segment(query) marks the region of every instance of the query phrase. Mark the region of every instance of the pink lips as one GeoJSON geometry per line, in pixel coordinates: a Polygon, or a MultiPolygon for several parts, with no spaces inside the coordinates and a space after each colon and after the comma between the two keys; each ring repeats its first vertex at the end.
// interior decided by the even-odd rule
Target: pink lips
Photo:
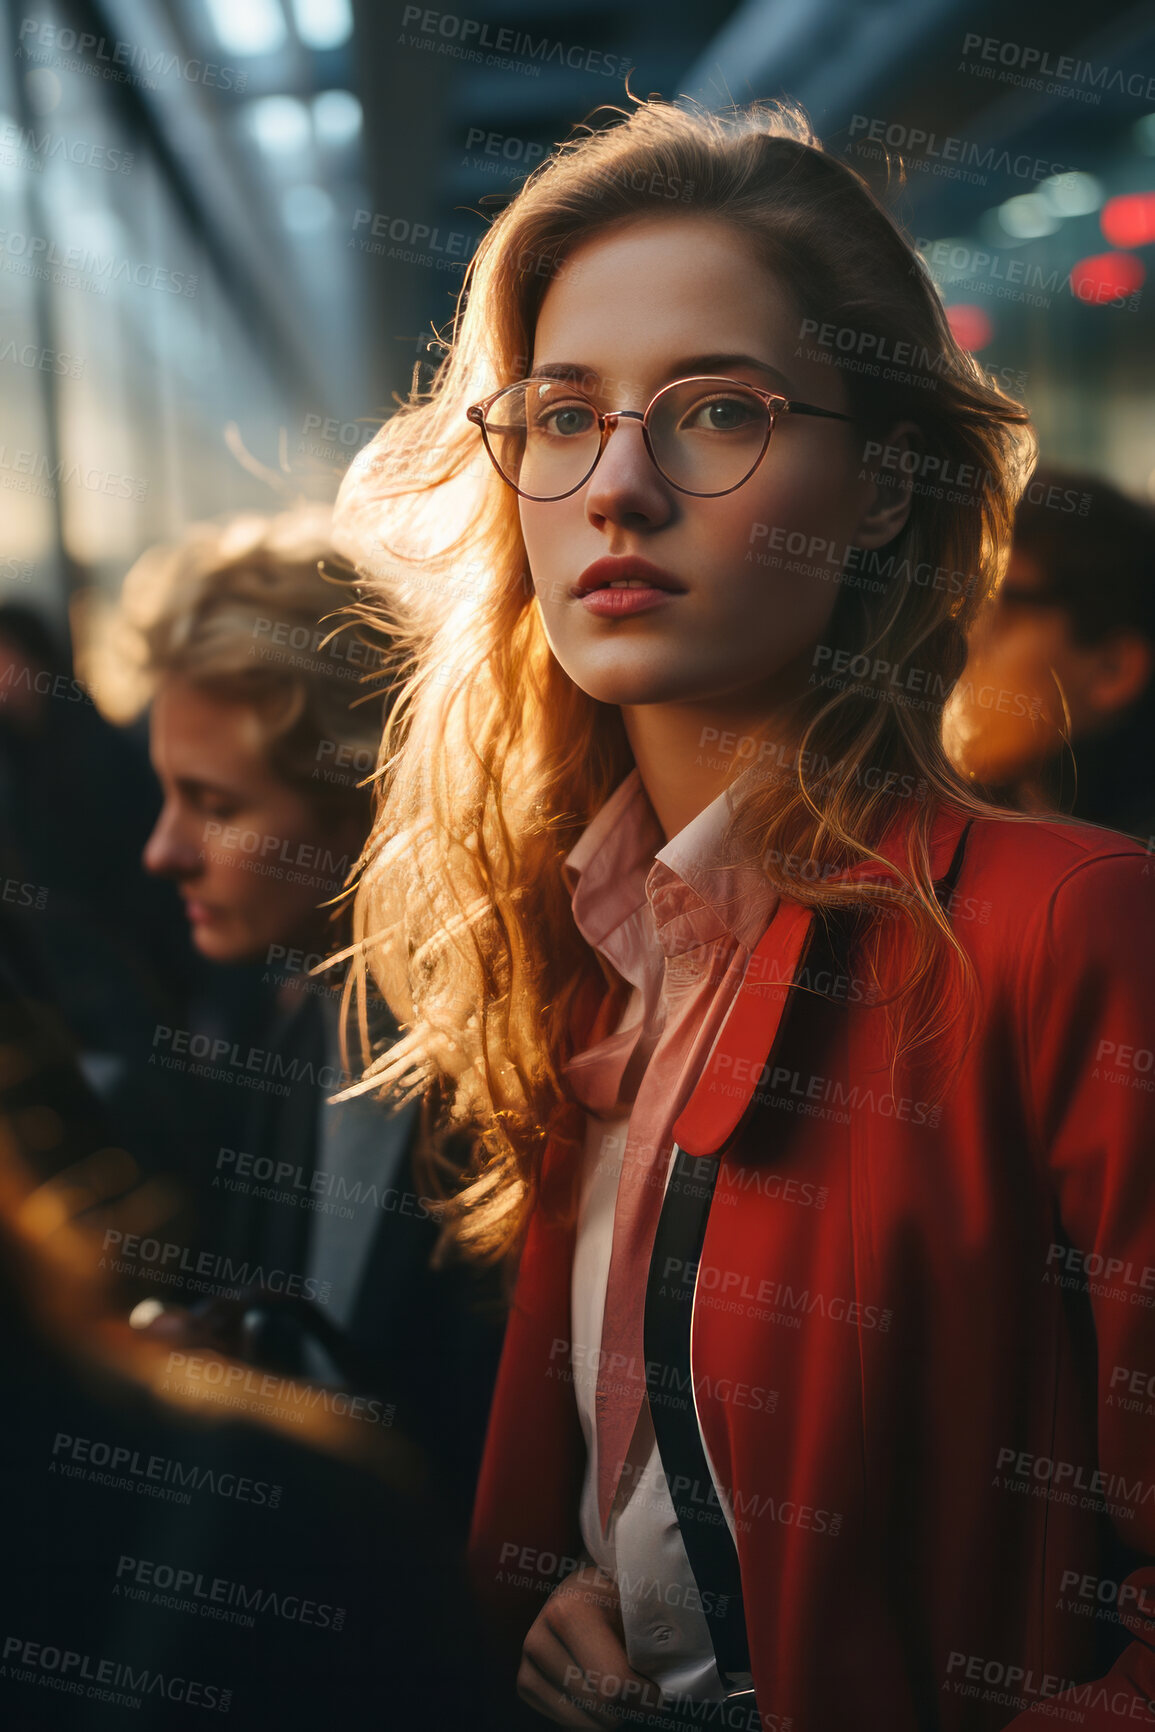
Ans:
{"type": "Polygon", "coordinates": [[[684,587],[676,578],[645,560],[634,556],[608,556],[594,562],[580,577],[571,592],[587,611],[602,617],[622,617],[643,612],[665,604],[675,595],[684,592],[684,587]],[[627,587],[610,587],[627,579],[636,580],[627,587]]]}

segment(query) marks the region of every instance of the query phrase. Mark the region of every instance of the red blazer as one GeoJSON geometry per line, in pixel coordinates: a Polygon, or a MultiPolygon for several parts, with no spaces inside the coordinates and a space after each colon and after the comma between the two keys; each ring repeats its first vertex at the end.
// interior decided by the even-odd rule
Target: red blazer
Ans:
{"type": "MultiPolygon", "coordinates": [[[[1096,1732],[1155,1725],[1155,1216],[1152,1147],[1155,1027],[1155,876],[1137,844],[1089,825],[985,820],[970,825],[949,913],[975,971],[983,1006],[977,1035],[939,1111],[917,1054],[888,1072],[886,1014],[851,971],[841,982],[800,979],[828,997],[785,992],[814,921],[797,903],[780,903],[706,1071],[674,1131],[683,1148],[721,1164],[695,1291],[693,1370],[701,1423],[719,1479],[732,1495],[753,1669],[763,1726],[803,1732],[925,1732],[1076,1724],[1096,1732]]],[[[580,1549],[577,1515],[584,1454],[568,1369],[572,1230],[556,1200],[569,1194],[574,1152],[552,1147],[520,1268],[480,1480],[471,1550],[475,1581],[507,1637],[510,1690],[524,1633],[580,1549]]],[[[955,852],[962,821],[943,813],[933,835],[932,866],[940,879],[955,852]]],[[[887,925],[887,943],[903,943],[904,921],[887,925]]]]}

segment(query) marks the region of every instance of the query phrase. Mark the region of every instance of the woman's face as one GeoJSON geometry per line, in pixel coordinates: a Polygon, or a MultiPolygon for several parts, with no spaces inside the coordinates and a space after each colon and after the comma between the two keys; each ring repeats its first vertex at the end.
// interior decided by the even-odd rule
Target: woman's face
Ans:
{"type": "MultiPolygon", "coordinates": [[[[859,534],[876,492],[862,473],[862,436],[853,423],[782,415],[760,466],[738,490],[719,497],[694,497],[674,489],[653,466],[638,421],[619,421],[590,480],[575,495],[553,502],[518,501],[525,548],[548,639],[559,664],[590,697],[615,705],[704,704],[769,710],[804,688],[836,600],[842,550],[849,545],[879,545],[859,534]],[[671,587],[654,606],[633,613],[607,614],[581,597],[579,581],[595,560],[616,555],[638,555],[665,573],[671,587]],[[800,532],[821,576],[787,569],[800,532]]],[[[810,404],[845,412],[849,406],[838,368],[807,358],[800,313],[783,284],[757,260],[741,232],[718,218],[654,216],[635,221],[580,245],[547,291],[535,330],[532,371],[562,363],[601,378],[598,408],[644,411],[655,392],[676,378],[701,373],[733,378],[810,404]]]]}
{"type": "Polygon", "coordinates": [[[337,893],[362,841],[351,819],[338,828],[324,824],[312,802],[278,776],[270,766],[257,715],[251,706],[228,700],[189,681],[174,676],[162,684],[153,702],[150,726],[151,755],[165,801],[142,858],[148,871],[175,881],[185,904],[197,949],[216,962],[266,961],[272,944],[315,949],[322,941],[326,921],[316,906],[337,893]]]}
{"type": "Polygon", "coordinates": [[[1007,598],[1017,590],[1037,591],[1043,587],[1040,568],[1016,549],[1012,554],[1003,590],[970,632],[967,665],[944,710],[944,745],[958,768],[968,777],[998,788],[1040,775],[1049,761],[1062,752],[1069,731],[1065,706],[1079,696],[1075,653],[1063,609],[1016,605],[1007,598]]]}

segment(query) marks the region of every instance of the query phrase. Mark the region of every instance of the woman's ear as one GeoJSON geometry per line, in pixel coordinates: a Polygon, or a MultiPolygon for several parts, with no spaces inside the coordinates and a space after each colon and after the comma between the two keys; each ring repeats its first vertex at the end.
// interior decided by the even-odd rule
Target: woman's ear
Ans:
{"type": "Polygon", "coordinates": [[[888,544],[904,527],[913,503],[913,472],[917,471],[923,440],[922,431],[915,422],[906,421],[895,424],[880,442],[871,440],[865,448],[868,454],[861,473],[864,490],[864,508],[853,537],[853,543],[864,549],[875,550],[888,544]]]}
{"type": "Polygon", "coordinates": [[[1088,723],[1087,732],[1112,725],[1128,707],[1139,699],[1151,683],[1155,669],[1152,646],[1144,637],[1124,629],[1111,634],[1099,644],[1085,650],[1077,646],[1086,669],[1082,695],[1088,723]]]}

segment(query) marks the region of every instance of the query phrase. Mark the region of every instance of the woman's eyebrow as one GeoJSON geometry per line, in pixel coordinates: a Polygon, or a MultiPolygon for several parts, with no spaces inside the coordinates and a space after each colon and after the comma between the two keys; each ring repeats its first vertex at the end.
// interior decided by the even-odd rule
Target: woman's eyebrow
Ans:
{"type": "Polygon", "coordinates": [[[755,356],[744,353],[717,353],[688,357],[674,363],[671,371],[672,377],[687,376],[697,373],[706,373],[731,367],[747,367],[767,373],[784,386],[788,383],[786,376],[777,368],[755,356]]]}
{"type": "Polygon", "coordinates": [[[225,784],[212,782],[196,776],[177,776],[174,780],[174,786],[183,794],[193,799],[204,795],[235,799],[243,798],[241,791],[225,784]]]}
{"type": "Polygon", "coordinates": [[[555,379],[568,380],[576,378],[599,379],[600,375],[590,367],[574,363],[557,362],[537,364],[528,376],[531,379],[555,379]]]}
{"type": "MultiPolygon", "coordinates": [[[[790,388],[787,378],[780,370],[755,356],[743,353],[716,353],[683,358],[670,364],[666,370],[669,380],[700,374],[709,374],[725,368],[746,367],[766,373],[789,392],[790,388]]],[[[551,362],[534,366],[530,378],[571,380],[577,378],[597,380],[602,377],[594,367],[584,364],[561,362],[551,362]]]]}

